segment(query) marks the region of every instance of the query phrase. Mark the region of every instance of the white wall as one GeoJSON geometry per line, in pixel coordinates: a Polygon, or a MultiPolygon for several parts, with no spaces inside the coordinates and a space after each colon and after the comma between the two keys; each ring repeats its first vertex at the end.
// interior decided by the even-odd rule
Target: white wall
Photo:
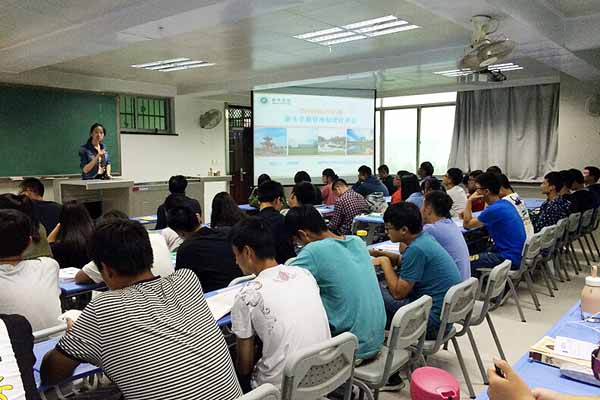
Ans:
{"type": "Polygon", "coordinates": [[[220,170],[223,176],[226,170],[226,162],[225,153],[226,149],[225,122],[224,118],[216,128],[208,130],[199,127],[199,118],[202,113],[214,108],[223,111],[224,107],[224,102],[206,100],[189,96],[175,96],[175,129],[179,136],[140,135],[126,134],[121,134],[121,149],[122,175],[137,182],[152,181],[166,181],[171,175],[178,174],[193,176],[206,175],[209,169],[220,170]]]}
{"type": "Polygon", "coordinates": [[[600,117],[592,117],[585,112],[585,103],[589,96],[600,93],[600,85],[589,82],[582,82],[565,74],[561,74],[559,129],[559,139],[557,163],[557,168],[562,169],[575,168],[582,169],[587,165],[593,165],[600,166],[600,117]]]}

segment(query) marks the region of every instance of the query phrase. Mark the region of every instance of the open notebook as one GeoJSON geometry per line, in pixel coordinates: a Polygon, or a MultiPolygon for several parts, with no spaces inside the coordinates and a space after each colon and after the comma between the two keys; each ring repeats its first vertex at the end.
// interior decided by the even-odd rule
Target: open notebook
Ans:
{"type": "Polygon", "coordinates": [[[207,303],[210,310],[214,318],[217,322],[221,318],[230,313],[236,296],[245,284],[246,283],[222,289],[216,294],[210,297],[206,298],[207,303]]]}

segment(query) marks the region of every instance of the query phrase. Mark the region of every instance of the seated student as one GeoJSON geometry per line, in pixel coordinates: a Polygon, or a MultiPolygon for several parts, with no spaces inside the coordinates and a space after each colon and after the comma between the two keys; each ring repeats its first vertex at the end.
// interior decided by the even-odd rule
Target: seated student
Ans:
{"type": "Polygon", "coordinates": [[[328,227],[333,232],[341,235],[352,234],[351,230],[354,217],[363,214],[368,213],[370,208],[368,203],[365,198],[348,187],[348,185],[344,179],[337,179],[333,184],[333,189],[336,193],[338,197],[336,201],[333,214],[331,216],[328,227]]]}
{"type": "Polygon", "coordinates": [[[245,286],[236,296],[231,312],[232,332],[236,335],[237,347],[237,372],[244,377],[251,375],[251,386],[256,387],[266,383],[281,387],[285,364],[288,358],[297,351],[331,338],[327,316],[319,292],[319,287],[310,272],[303,268],[281,265],[275,259],[275,243],[269,226],[260,218],[252,217],[235,225],[230,234],[230,240],[237,263],[245,274],[255,274],[256,278],[245,286]],[[262,354],[259,360],[255,362],[255,336],[262,344],[262,354]]]}
{"type": "Polygon", "coordinates": [[[225,192],[221,192],[216,194],[211,204],[211,214],[210,227],[213,229],[228,229],[247,217],[247,216],[239,207],[229,193],[225,192]]]}
{"type": "Polygon", "coordinates": [[[52,249],[53,257],[59,264],[61,268],[81,268],[90,261],[87,251],[88,243],[92,235],[94,228],[93,222],[86,208],[81,204],[74,201],[64,203],[59,221],[54,230],[48,236],[48,241],[52,249]]]}
{"type": "Polygon", "coordinates": [[[90,254],[111,291],[102,293],[91,301],[71,328],[65,334],[54,349],[45,355],[40,370],[42,384],[55,384],[69,377],[80,363],[85,362],[100,366],[127,400],[170,399],[194,399],[199,398],[233,400],[241,396],[241,390],[224,340],[205,301],[200,282],[192,271],[185,269],[177,271],[165,278],[155,277],[151,271],[153,259],[148,233],[139,222],[127,220],[119,220],[99,224],[90,243],[90,254]]]}
{"type": "Polygon", "coordinates": [[[399,171],[398,171],[394,177],[393,181],[393,185],[395,189],[391,197],[391,204],[396,204],[403,200],[402,197],[402,180],[403,176],[409,174],[408,171],[401,170],[399,171]]]}
{"type": "Polygon", "coordinates": [[[597,182],[600,180],[600,168],[593,166],[586,166],[583,171],[585,187],[596,195],[597,198],[600,199],[600,183],[597,182]]]}
{"type": "Polygon", "coordinates": [[[358,180],[352,188],[355,192],[365,197],[370,194],[378,192],[383,194],[383,196],[389,196],[389,192],[386,186],[380,181],[378,177],[373,175],[371,168],[363,164],[358,170],[358,180]]]}
{"type": "Polygon", "coordinates": [[[503,173],[503,172],[499,166],[494,165],[489,167],[486,170],[486,172],[492,173],[496,175],[499,175],[503,173]]]}
{"type": "Polygon", "coordinates": [[[32,225],[32,232],[30,244],[22,255],[22,259],[34,259],[40,257],[52,257],[52,252],[47,239],[47,233],[44,226],[40,224],[35,215],[33,203],[28,197],[21,195],[16,195],[8,193],[0,195],[0,210],[5,209],[9,209],[21,211],[30,218],[32,225]]]}
{"type": "Polygon", "coordinates": [[[394,184],[394,177],[390,175],[388,166],[384,164],[383,164],[378,167],[378,174],[381,181],[386,187],[388,190],[390,197],[396,191],[396,187],[394,184]]]}
{"type": "Polygon", "coordinates": [[[324,185],[321,191],[322,198],[323,204],[328,205],[333,205],[337,199],[337,197],[332,187],[333,182],[339,178],[331,168],[325,168],[322,173],[322,181],[324,185]]]}
{"type": "Polygon", "coordinates": [[[33,201],[34,209],[34,213],[36,217],[45,228],[47,233],[52,231],[58,223],[62,206],[56,202],[43,200],[45,189],[43,184],[39,179],[30,177],[32,178],[25,178],[20,184],[20,194],[28,197],[33,201]]]}
{"type": "Polygon", "coordinates": [[[414,174],[411,173],[401,174],[401,192],[402,200],[405,201],[414,193],[422,191],[421,190],[418,177],[414,174]]]}
{"type": "MultiPolygon", "coordinates": [[[[483,171],[479,170],[474,170],[468,174],[467,186],[468,194],[468,198],[469,198],[476,193],[476,180],[479,175],[483,174],[483,171]]],[[[471,211],[474,212],[482,211],[485,207],[485,202],[482,197],[475,196],[471,202],[471,211]]],[[[458,215],[461,216],[461,214],[458,215]]]]}
{"type": "Polygon", "coordinates": [[[564,195],[565,199],[571,202],[571,212],[574,213],[578,212],[582,213],[594,207],[598,201],[595,194],[584,187],[584,178],[582,172],[574,168],[568,170],[566,176],[565,185],[568,189],[570,193],[564,195]]]}
{"type": "Polygon", "coordinates": [[[416,205],[420,209],[423,204],[424,195],[432,191],[439,191],[443,190],[440,182],[434,177],[429,177],[422,180],[420,186],[421,190],[413,193],[407,198],[406,202],[412,203],[416,205]]]}
{"type": "Polygon", "coordinates": [[[257,181],[257,185],[253,188],[248,200],[248,203],[252,206],[256,208],[259,208],[258,196],[258,187],[263,183],[271,180],[270,176],[267,174],[262,174],[258,176],[257,181]]]}
{"type": "Polygon", "coordinates": [[[443,179],[443,183],[446,188],[446,192],[452,200],[451,216],[456,217],[463,212],[466,205],[467,197],[464,190],[460,185],[463,178],[463,172],[458,168],[450,168],[444,176],[443,179]]]}
{"type": "Polygon", "coordinates": [[[444,248],[427,232],[423,232],[421,215],[418,208],[413,204],[404,202],[389,207],[384,214],[384,221],[386,230],[392,242],[399,242],[404,250],[403,256],[396,255],[392,257],[382,256],[373,259],[373,264],[383,270],[387,287],[381,289],[389,322],[397,310],[403,305],[424,295],[432,296],[433,303],[428,323],[426,336],[428,340],[435,340],[439,330],[441,322],[440,318],[444,297],[449,288],[461,282],[461,278],[456,264],[444,248]],[[399,274],[394,270],[394,266],[400,267],[399,274]]]}
{"type": "Polygon", "coordinates": [[[451,206],[453,201],[449,195],[439,191],[432,191],[425,195],[421,213],[424,225],[422,230],[428,233],[435,238],[454,260],[458,268],[462,282],[471,277],[469,250],[463,235],[461,231],[451,218],[451,206]]]}
{"type": "Polygon", "coordinates": [[[309,182],[305,181],[298,183],[293,187],[288,200],[289,207],[296,207],[304,205],[315,205],[317,200],[316,195],[317,190],[314,185],[309,182]]]}
{"type": "Polygon", "coordinates": [[[493,268],[508,258],[512,263],[511,267],[514,271],[520,267],[522,251],[526,241],[526,235],[523,221],[519,213],[509,201],[500,198],[500,185],[497,175],[487,172],[477,177],[477,192],[468,201],[464,213],[463,228],[470,229],[485,225],[489,234],[495,245],[490,251],[480,253],[471,257],[472,276],[479,277],[479,268],[493,268]],[[478,217],[474,217],[471,210],[472,199],[483,196],[487,207],[478,217]]]}
{"type": "MultiPolygon", "coordinates": [[[[168,183],[170,195],[174,195],[181,198],[185,203],[186,206],[191,208],[194,212],[201,213],[201,208],[199,202],[195,199],[188,197],[185,193],[188,183],[187,179],[181,175],[171,176],[168,183]]],[[[165,204],[163,203],[157,210],[157,221],[155,229],[163,229],[167,227],[165,204]]]]}
{"type": "Polygon", "coordinates": [[[226,287],[234,279],[243,275],[236,263],[227,236],[231,227],[220,226],[214,229],[201,225],[201,216],[185,205],[176,205],[172,207],[167,204],[168,211],[167,216],[169,227],[185,240],[177,251],[175,271],[183,268],[190,269],[195,272],[205,293],[226,287]]]}
{"type": "Polygon", "coordinates": [[[40,396],[37,389],[34,377],[33,370],[36,360],[33,350],[33,338],[31,325],[22,315],[14,315],[0,314],[0,399],[39,400],[40,396]]]}
{"type": "MultiPolygon", "coordinates": [[[[160,234],[150,232],[149,237],[153,255],[152,271],[153,275],[158,276],[165,277],[174,272],[174,268],[171,258],[171,254],[164,237],[160,234]]],[[[76,273],[75,280],[79,284],[94,282],[99,283],[104,281],[97,265],[92,260],[76,273]]],[[[98,225],[105,222],[124,220],[129,220],[127,214],[117,210],[112,210],[104,214],[97,221],[98,225]]]]}
{"type": "Polygon", "coordinates": [[[284,192],[282,185],[275,181],[269,181],[264,183],[259,187],[258,194],[260,211],[258,216],[266,220],[270,223],[274,235],[276,250],[276,258],[279,263],[284,264],[288,259],[296,256],[291,238],[285,228],[284,222],[285,218],[280,212],[283,208],[284,192]]]}
{"type": "Polygon", "coordinates": [[[386,319],[383,301],[379,292],[377,278],[368,251],[360,238],[355,236],[340,236],[329,231],[321,215],[314,207],[305,206],[291,209],[285,217],[286,228],[296,241],[303,246],[296,259],[292,260],[291,265],[308,269],[316,279],[329,321],[332,336],[349,331],[357,336],[359,343],[356,355],[357,359],[366,360],[375,357],[383,344],[386,319]]]}
{"type": "MultiPolygon", "coordinates": [[[[297,184],[303,182],[307,182],[311,183],[311,178],[309,174],[305,171],[299,171],[295,174],[294,179],[294,183],[297,184]]],[[[321,191],[315,186],[313,186],[315,191],[315,202],[312,204],[318,205],[322,204],[322,198],[321,191]]],[[[283,208],[287,208],[287,205],[286,207],[283,208]]]]}
{"type": "Polygon", "coordinates": [[[564,198],[559,194],[563,186],[563,182],[560,172],[554,171],[545,175],[544,180],[540,186],[542,192],[546,197],[546,201],[543,203],[538,211],[531,214],[531,218],[535,233],[541,231],[544,227],[554,225],[560,220],[568,217],[571,206],[570,202],[564,198]]]}
{"type": "Polygon", "coordinates": [[[61,313],[59,279],[58,280],[59,265],[54,259],[43,257],[29,260],[25,260],[22,255],[28,246],[31,240],[33,229],[30,218],[22,212],[15,210],[0,210],[0,265],[0,312],[7,314],[17,314],[25,316],[35,332],[36,331],[59,325],[58,317],[61,313]]]}
{"type": "Polygon", "coordinates": [[[433,177],[434,173],[434,168],[431,162],[427,161],[423,161],[420,165],[417,171],[418,176],[421,181],[428,178],[433,177]]]}
{"type": "Polygon", "coordinates": [[[502,174],[498,174],[497,176],[500,183],[500,192],[499,194],[501,199],[509,201],[516,209],[519,213],[523,222],[525,228],[526,236],[526,240],[530,240],[534,234],[534,230],[533,225],[530,218],[529,213],[524,201],[520,197],[513,189],[506,175],[502,174]]]}

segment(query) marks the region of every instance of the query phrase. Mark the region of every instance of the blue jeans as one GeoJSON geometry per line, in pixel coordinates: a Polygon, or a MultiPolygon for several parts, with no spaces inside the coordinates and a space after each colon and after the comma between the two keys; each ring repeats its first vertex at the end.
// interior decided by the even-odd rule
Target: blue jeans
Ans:
{"type": "Polygon", "coordinates": [[[478,269],[489,268],[493,268],[504,261],[506,259],[499,254],[492,252],[484,252],[471,256],[471,276],[479,278],[481,274],[478,269]]]}
{"type": "Polygon", "coordinates": [[[387,330],[391,324],[393,317],[398,309],[403,306],[410,302],[408,298],[403,299],[399,300],[394,298],[391,294],[386,286],[384,288],[385,281],[378,282],[379,283],[384,303],[387,318],[386,327],[387,330]]]}

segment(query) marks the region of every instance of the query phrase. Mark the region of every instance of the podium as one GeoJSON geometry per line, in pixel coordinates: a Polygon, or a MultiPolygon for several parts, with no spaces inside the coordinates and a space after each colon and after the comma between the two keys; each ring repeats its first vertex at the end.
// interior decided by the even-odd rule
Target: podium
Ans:
{"type": "Polygon", "coordinates": [[[115,178],[108,180],[88,180],[72,179],[55,182],[54,187],[55,200],[63,204],[69,201],[77,201],[89,206],[100,207],[99,212],[103,213],[110,210],[118,210],[130,215],[130,197],[131,189],[134,184],[133,180],[115,178]]]}

